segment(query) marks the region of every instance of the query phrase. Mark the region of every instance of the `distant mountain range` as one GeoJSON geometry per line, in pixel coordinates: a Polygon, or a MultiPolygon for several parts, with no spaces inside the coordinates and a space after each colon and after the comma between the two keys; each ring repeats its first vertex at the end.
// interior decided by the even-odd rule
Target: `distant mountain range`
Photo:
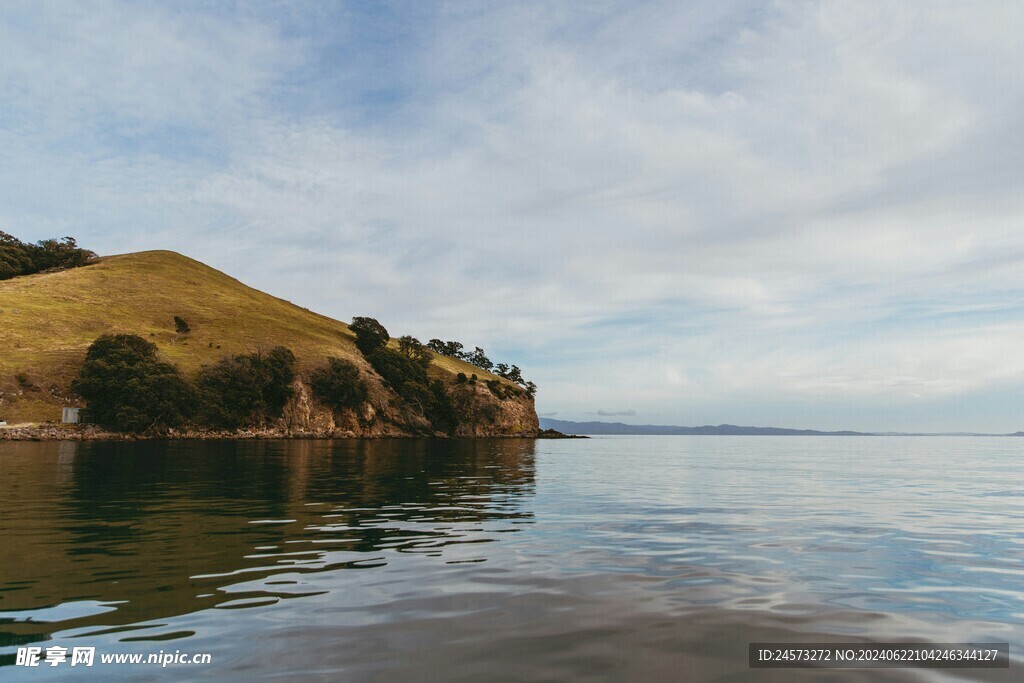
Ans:
{"type": "Polygon", "coordinates": [[[740,426],[727,424],[691,427],[664,425],[633,425],[621,423],[596,422],[576,422],[540,417],[540,429],[553,429],[566,434],[601,435],[766,435],[789,436],[954,436],[1024,436],[1024,432],[1009,434],[954,433],[936,434],[890,432],[826,431],[769,427],[740,426]]]}

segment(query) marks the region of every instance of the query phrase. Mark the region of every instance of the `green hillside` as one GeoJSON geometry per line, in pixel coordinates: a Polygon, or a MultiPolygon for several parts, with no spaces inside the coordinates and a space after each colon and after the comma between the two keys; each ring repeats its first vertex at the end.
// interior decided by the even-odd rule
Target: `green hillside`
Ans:
{"type": "MultiPolygon", "coordinates": [[[[106,257],[84,267],[0,281],[0,418],[13,423],[58,420],[61,403],[90,343],[103,333],[118,332],[137,334],[155,343],[163,357],[189,373],[224,356],[283,345],[295,352],[300,373],[322,363],[329,356],[338,356],[365,365],[347,325],[259,291],[188,257],[167,250],[106,257]],[[188,334],[176,333],[174,316],[184,319],[192,329],[188,334]]],[[[435,356],[431,373],[477,373],[482,379],[494,376],[458,359],[435,356]]],[[[359,302],[350,302],[354,313],[361,313],[359,302]]]]}

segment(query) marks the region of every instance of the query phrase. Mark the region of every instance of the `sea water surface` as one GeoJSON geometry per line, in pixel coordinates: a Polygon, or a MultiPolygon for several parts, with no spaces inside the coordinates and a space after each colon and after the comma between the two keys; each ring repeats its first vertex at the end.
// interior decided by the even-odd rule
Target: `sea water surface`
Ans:
{"type": "Polygon", "coordinates": [[[673,680],[1021,680],[1024,635],[1024,439],[953,437],[792,437],[648,436],[558,440],[398,440],[90,443],[0,443],[0,679],[460,681],[673,680]],[[840,641],[1010,642],[1010,670],[750,670],[747,661],[748,642],[840,641]],[[96,647],[94,666],[15,666],[17,648],[96,647]],[[209,664],[101,665],[101,653],[176,653],[211,655],[209,664]]]}

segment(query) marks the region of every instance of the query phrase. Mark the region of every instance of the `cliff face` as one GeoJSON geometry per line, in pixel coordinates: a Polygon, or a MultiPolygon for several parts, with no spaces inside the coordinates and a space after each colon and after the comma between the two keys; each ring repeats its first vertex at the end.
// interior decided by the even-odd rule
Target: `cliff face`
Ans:
{"type": "Polygon", "coordinates": [[[404,410],[395,400],[395,396],[385,389],[379,381],[368,381],[369,397],[358,409],[333,410],[317,401],[313,396],[311,388],[302,379],[292,383],[293,395],[285,407],[282,418],[276,426],[288,435],[305,435],[342,438],[347,437],[380,437],[433,435],[426,419],[408,410],[404,410]]]}
{"type": "MultiPolygon", "coordinates": [[[[316,401],[307,383],[297,379],[292,386],[294,393],[287,405],[279,424],[271,426],[287,435],[333,437],[337,438],[356,437],[437,436],[426,419],[396,401],[396,396],[376,380],[370,382],[368,400],[357,409],[333,410],[316,401]]],[[[534,402],[523,393],[501,399],[485,386],[477,384],[453,384],[447,389],[459,417],[459,423],[453,437],[519,437],[536,435],[539,428],[534,402]]]]}
{"type": "Polygon", "coordinates": [[[450,388],[449,394],[460,418],[460,423],[455,432],[455,436],[466,437],[504,436],[533,436],[539,431],[539,423],[533,400],[521,392],[517,395],[499,398],[488,387],[478,384],[456,384],[450,388]]]}

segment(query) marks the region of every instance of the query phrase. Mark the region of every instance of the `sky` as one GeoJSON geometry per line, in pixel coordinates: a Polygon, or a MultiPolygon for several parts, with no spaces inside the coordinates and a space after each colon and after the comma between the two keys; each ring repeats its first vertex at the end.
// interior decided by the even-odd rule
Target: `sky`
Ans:
{"type": "Polygon", "coordinates": [[[652,424],[735,424],[890,431],[1024,431],[1024,5],[1018,2],[637,2],[59,2],[7,0],[0,5],[0,229],[27,240],[69,235],[102,254],[171,248],[259,288],[340,320],[370,314],[396,335],[449,339],[485,348],[492,360],[517,364],[539,387],[537,406],[542,417],[652,424]]]}

